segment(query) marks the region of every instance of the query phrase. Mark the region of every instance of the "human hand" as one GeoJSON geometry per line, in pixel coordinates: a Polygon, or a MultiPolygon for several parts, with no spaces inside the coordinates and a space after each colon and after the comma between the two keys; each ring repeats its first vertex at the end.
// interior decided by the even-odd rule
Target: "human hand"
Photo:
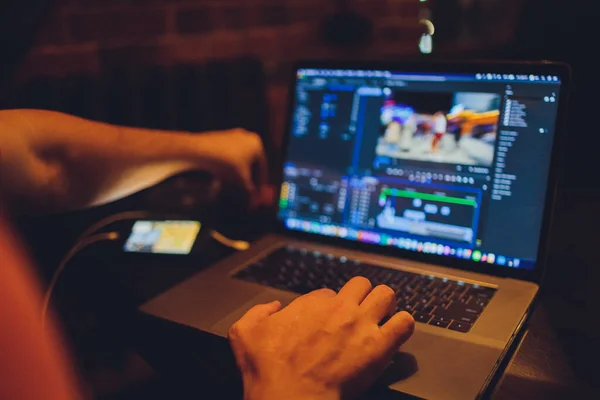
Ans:
{"type": "Polygon", "coordinates": [[[209,162],[204,167],[222,179],[241,185],[255,200],[263,201],[266,196],[264,186],[267,181],[267,163],[264,148],[260,137],[256,134],[239,128],[229,130],[204,133],[197,136],[196,144],[200,152],[208,156],[207,160],[202,159],[201,162],[209,162]]]}
{"type": "Polygon", "coordinates": [[[300,297],[282,310],[279,302],[256,306],[247,312],[229,331],[229,340],[243,379],[245,400],[279,399],[326,399],[355,398],[369,387],[385,369],[400,345],[409,339],[414,329],[414,319],[406,312],[397,313],[382,326],[378,326],[379,322],[395,308],[395,295],[393,290],[386,286],[377,286],[374,290],[366,278],[358,277],[350,280],[338,293],[328,289],[321,289],[300,297]]]}

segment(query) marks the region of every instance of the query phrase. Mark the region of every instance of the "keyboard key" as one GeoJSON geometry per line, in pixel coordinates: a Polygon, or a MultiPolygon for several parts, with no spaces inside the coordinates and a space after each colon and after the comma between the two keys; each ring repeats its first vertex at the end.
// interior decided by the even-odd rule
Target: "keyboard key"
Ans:
{"type": "Polygon", "coordinates": [[[375,286],[381,284],[383,284],[388,281],[392,274],[389,270],[383,268],[379,268],[380,272],[375,276],[373,284],[375,286]]]}
{"type": "Polygon", "coordinates": [[[411,293],[406,293],[406,291],[402,291],[400,292],[400,296],[399,298],[405,302],[409,302],[411,299],[415,297],[415,294],[411,293]]]}
{"type": "Polygon", "coordinates": [[[452,303],[447,309],[439,308],[434,311],[434,315],[438,318],[442,317],[463,322],[473,323],[477,319],[480,314],[479,309],[474,309],[468,305],[464,305],[459,303],[452,303]]]}
{"type": "Polygon", "coordinates": [[[431,314],[435,307],[430,305],[422,308],[421,311],[426,314],[431,314]]]}
{"type": "Polygon", "coordinates": [[[452,282],[448,281],[445,282],[441,281],[443,282],[438,288],[440,292],[440,294],[452,289],[453,285],[452,286],[452,282]]]}
{"type": "Polygon", "coordinates": [[[489,301],[486,299],[479,298],[475,298],[475,300],[472,300],[473,304],[476,306],[481,308],[482,309],[486,307],[489,301]]]}
{"type": "Polygon", "coordinates": [[[408,312],[411,313],[416,310],[415,309],[416,305],[413,303],[408,303],[404,305],[403,310],[408,312]]]}
{"type": "Polygon", "coordinates": [[[441,301],[438,305],[438,310],[445,309],[450,305],[450,302],[448,301],[441,301]]]}
{"type": "Polygon", "coordinates": [[[411,274],[413,275],[412,279],[410,279],[408,284],[411,285],[415,285],[419,280],[419,275],[415,274],[411,274]]]}
{"type": "Polygon", "coordinates": [[[413,315],[415,322],[428,323],[433,317],[433,316],[422,312],[417,312],[413,315]]]}
{"type": "Polygon", "coordinates": [[[471,296],[469,295],[468,294],[470,286],[465,285],[464,287],[460,287],[456,292],[456,294],[457,298],[461,298],[465,296],[467,297],[467,298],[471,296]]]}
{"type": "Polygon", "coordinates": [[[398,271],[392,279],[390,283],[390,284],[395,285],[401,286],[403,284],[408,280],[408,277],[404,274],[398,271]]]}
{"type": "Polygon", "coordinates": [[[376,270],[378,269],[366,269],[366,270],[363,274],[363,276],[370,280],[373,283],[375,277],[378,271],[376,270]]]}
{"type": "Polygon", "coordinates": [[[443,315],[439,315],[434,314],[433,316],[438,320],[444,322],[448,322],[448,323],[452,322],[453,319],[447,316],[443,315]]]}
{"type": "Polygon", "coordinates": [[[432,306],[438,306],[443,302],[440,298],[436,297],[435,297],[430,301],[429,305],[432,306]]]}
{"type": "Polygon", "coordinates": [[[478,316],[464,315],[456,319],[456,320],[461,322],[468,323],[472,324],[477,320],[478,316]]]}
{"type": "Polygon", "coordinates": [[[448,302],[452,300],[454,296],[454,292],[450,291],[447,291],[447,292],[443,294],[440,296],[441,300],[445,301],[449,301],[448,302]]]}
{"type": "Polygon", "coordinates": [[[419,302],[415,303],[415,305],[413,309],[413,311],[418,312],[422,311],[422,310],[425,306],[421,303],[417,303],[419,302]]]}
{"type": "Polygon", "coordinates": [[[491,298],[495,292],[495,289],[491,288],[483,287],[479,286],[477,287],[473,286],[468,292],[468,294],[473,296],[476,297],[484,299],[491,299],[491,298]]]}
{"type": "Polygon", "coordinates": [[[482,308],[475,306],[477,305],[471,304],[462,304],[455,302],[448,307],[448,310],[454,312],[454,311],[462,313],[477,315],[478,315],[483,311],[482,308]]]}
{"type": "Polygon", "coordinates": [[[430,284],[429,284],[428,288],[433,288],[438,289],[443,285],[443,281],[441,279],[437,278],[434,277],[434,278],[430,280],[430,284]]]}
{"type": "Polygon", "coordinates": [[[431,325],[433,325],[439,327],[444,328],[448,327],[449,323],[448,321],[442,321],[438,319],[433,319],[428,323],[431,325]]]}
{"type": "Polygon", "coordinates": [[[472,324],[464,322],[454,321],[449,325],[448,329],[465,333],[469,331],[471,329],[472,325],[472,324]]]}

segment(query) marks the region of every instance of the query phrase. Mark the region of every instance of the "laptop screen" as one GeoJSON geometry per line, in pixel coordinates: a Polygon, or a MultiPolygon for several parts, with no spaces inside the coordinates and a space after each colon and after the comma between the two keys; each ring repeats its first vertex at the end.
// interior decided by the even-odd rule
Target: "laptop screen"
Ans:
{"type": "Polygon", "coordinates": [[[382,70],[299,69],[297,73],[293,114],[278,215],[288,229],[432,254],[515,268],[534,269],[542,224],[554,131],[557,117],[560,76],[501,74],[485,71],[474,74],[411,73],[382,70]]]}

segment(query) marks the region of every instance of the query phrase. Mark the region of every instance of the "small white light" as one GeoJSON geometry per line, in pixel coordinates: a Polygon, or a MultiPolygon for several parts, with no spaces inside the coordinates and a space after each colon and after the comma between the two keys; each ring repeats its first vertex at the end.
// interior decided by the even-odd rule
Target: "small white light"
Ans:
{"type": "Polygon", "coordinates": [[[432,54],[433,42],[432,38],[430,34],[424,33],[421,37],[420,41],[419,46],[421,53],[426,54],[432,54]]]}

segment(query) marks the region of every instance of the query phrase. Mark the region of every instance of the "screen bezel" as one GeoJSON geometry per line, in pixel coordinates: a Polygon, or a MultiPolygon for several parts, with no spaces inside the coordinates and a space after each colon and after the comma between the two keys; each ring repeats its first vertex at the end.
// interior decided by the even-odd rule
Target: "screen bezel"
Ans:
{"type": "Polygon", "coordinates": [[[473,61],[447,62],[435,61],[404,62],[392,63],[386,62],[302,61],[295,65],[289,91],[287,117],[282,145],[283,149],[277,176],[278,189],[275,210],[276,231],[301,240],[310,240],[325,244],[351,248],[367,252],[371,252],[454,268],[497,276],[537,282],[541,281],[546,268],[549,242],[556,198],[557,186],[561,162],[561,148],[564,141],[567,103],[570,89],[570,70],[569,65],[544,61],[540,62],[505,62],[473,61]],[[301,232],[288,229],[278,217],[279,209],[279,198],[283,181],[283,166],[287,158],[293,120],[297,70],[310,68],[315,69],[371,70],[385,70],[410,73],[500,73],[547,75],[559,76],[561,83],[550,162],[540,238],[535,267],[530,270],[494,265],[451,257],[427,254],[386,246],[365,243],[310,233],[301,232]]]}

